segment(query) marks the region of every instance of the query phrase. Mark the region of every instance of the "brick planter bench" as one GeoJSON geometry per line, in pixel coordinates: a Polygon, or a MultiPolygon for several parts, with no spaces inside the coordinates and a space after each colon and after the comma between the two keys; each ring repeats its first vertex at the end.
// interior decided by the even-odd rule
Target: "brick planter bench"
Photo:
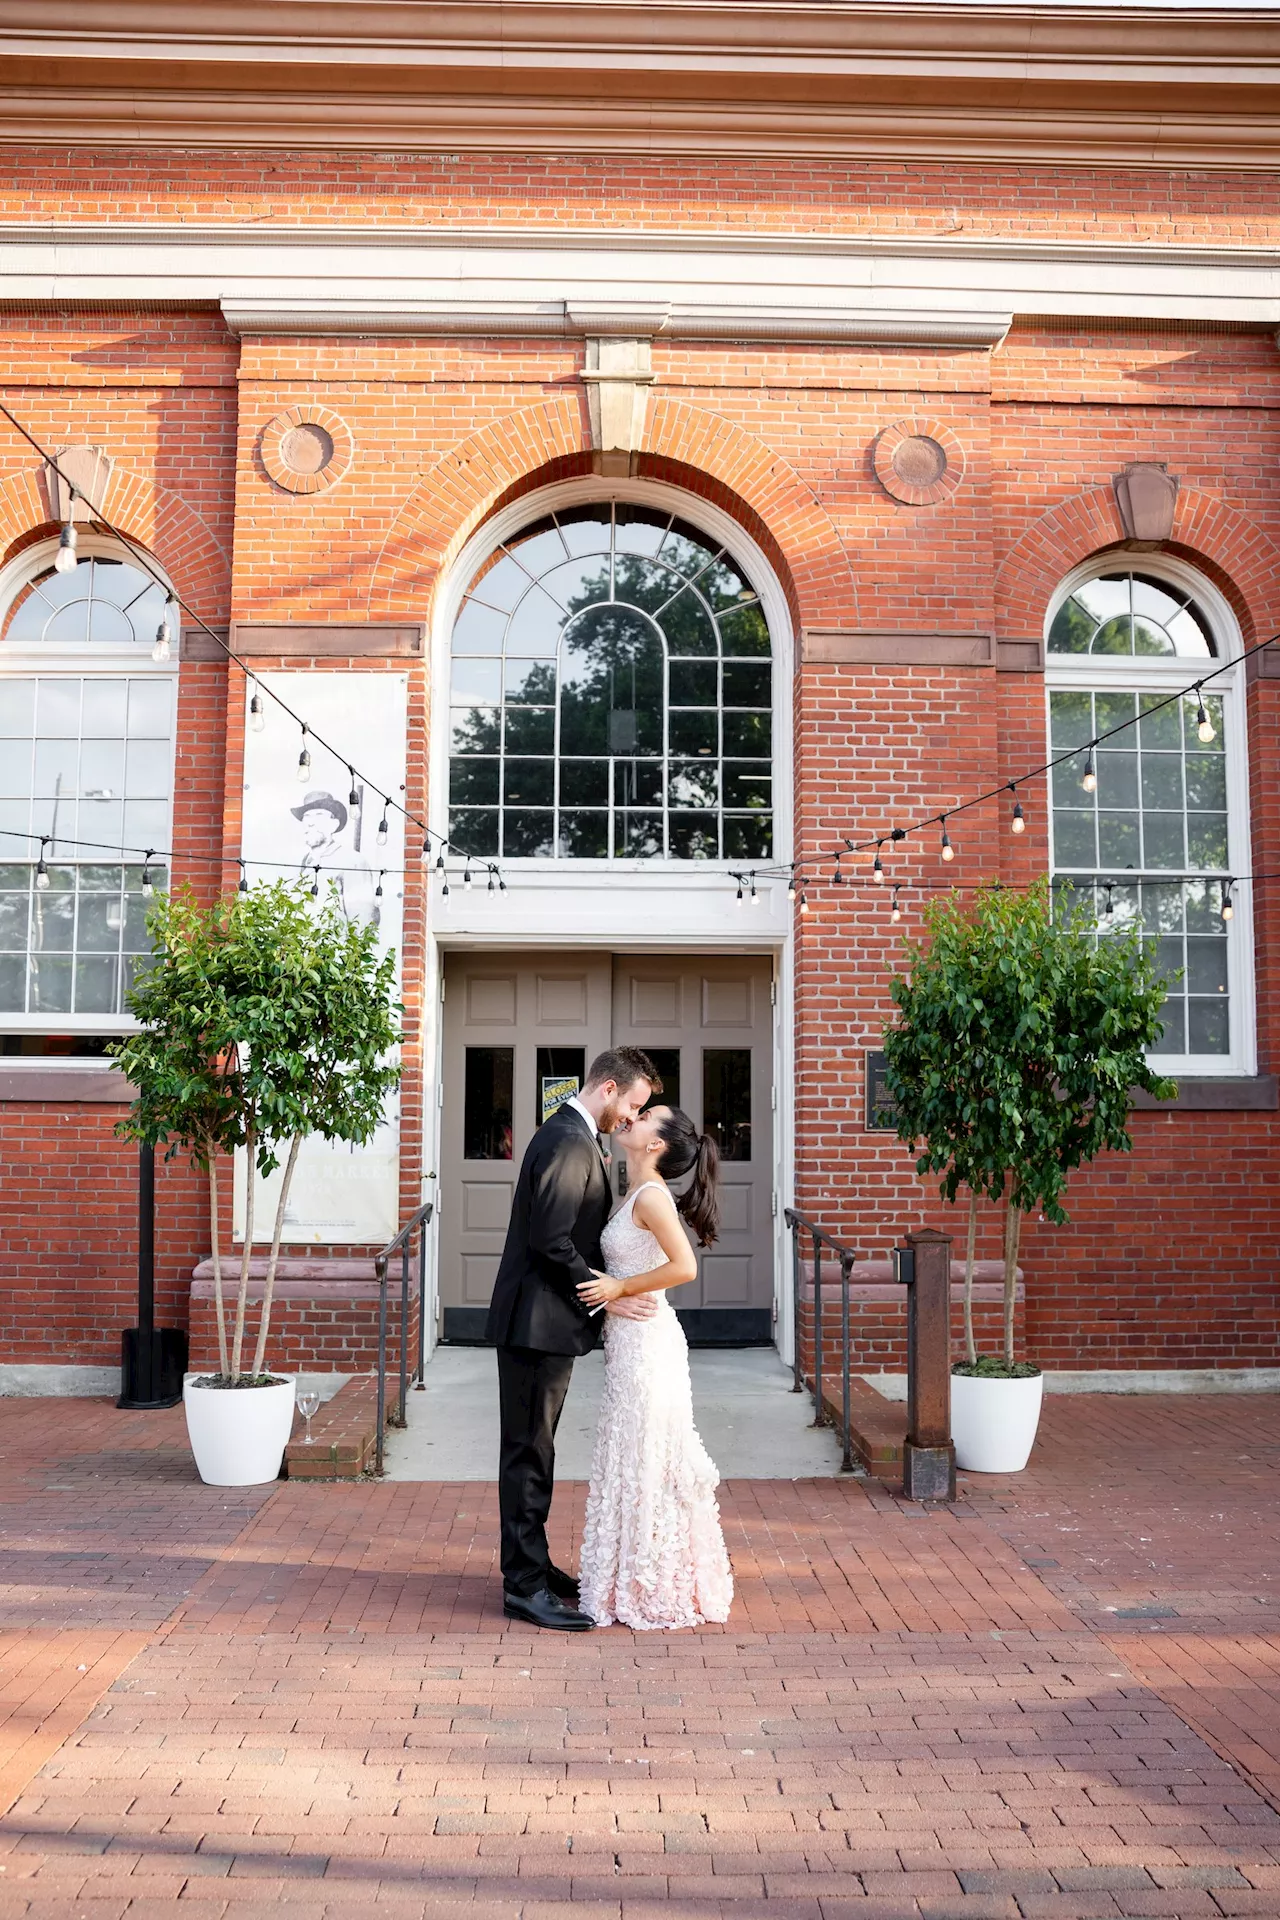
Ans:
{"type": "Polygon", "coordinates": [[[352,1480],[373,1466],[376,1452],[376,1376],[368,1373],[346,1383],[339,1392],[321,1406],[311,1421],[312,1444],[305,1443],[306,1424],[298,1415],[296,1429],[285,1450],[284,1471],[287,1478],[315,1480],[352,1480]]]}

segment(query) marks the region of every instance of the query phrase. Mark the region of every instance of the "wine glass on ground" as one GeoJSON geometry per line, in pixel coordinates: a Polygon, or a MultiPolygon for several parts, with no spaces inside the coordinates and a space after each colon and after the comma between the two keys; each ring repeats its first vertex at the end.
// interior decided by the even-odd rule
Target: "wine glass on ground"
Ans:
{"type": "Polygon", "coordinates": [[[305,1444],[312,1444],[312,1437],[310,1423],[320,1404],[319,1390],[309,1389],[299,1393],[297,1402],[299,1411],[306,1422],[305,1444]]]}

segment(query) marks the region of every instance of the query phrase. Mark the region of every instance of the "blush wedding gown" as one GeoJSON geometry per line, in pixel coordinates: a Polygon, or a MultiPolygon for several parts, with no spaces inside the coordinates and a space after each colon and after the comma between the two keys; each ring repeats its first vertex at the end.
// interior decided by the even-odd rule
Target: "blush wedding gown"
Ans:
{"type": "MultiPolygon", "coordinates": [[[[675,1629],[728,1620],[734,1585],[714,1494],[720,1478],[694,1427],[687,1341],[666,1293],[659,1293],[657,1313],[643,1322],[608,1315],[605,1327],[605,1384],[592,1464],[580,1565],[580,1606],[600,1625],[621,1624],[637,1629],[675,1629]]],[[[605,1227],[600,1243],[609,1276],[623,1278],[649,1270],[664,1259],[654,1234],[635,1225],[631,1214],[637,1195],[651,1185],[668,1191],[661,1181],[649,1181],[636,1187],[605,1227]]]]}

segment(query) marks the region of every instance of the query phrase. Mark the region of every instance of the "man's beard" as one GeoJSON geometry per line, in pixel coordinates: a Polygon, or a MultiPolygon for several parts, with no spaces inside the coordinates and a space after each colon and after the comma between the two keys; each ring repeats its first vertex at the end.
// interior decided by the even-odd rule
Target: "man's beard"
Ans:
{"type": "Polygon", "coordinates": [[[623,1123],[621,1119],[621,1107],[619,1102],[614,1100],[607,1105],[598,1118],[597,1124],[600,1134],[612,1134],[616,1131],[625,1131],[629,1123],[623,1123]]]}

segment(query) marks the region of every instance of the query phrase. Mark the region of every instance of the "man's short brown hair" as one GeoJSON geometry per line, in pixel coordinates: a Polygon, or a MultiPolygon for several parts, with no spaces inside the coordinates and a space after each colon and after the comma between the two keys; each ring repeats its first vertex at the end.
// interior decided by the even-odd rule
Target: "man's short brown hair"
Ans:
{"type": "Polygon", "coordinates": [[[650,1082],[653,1094],[661,1094],[664,1085],[652,1061],[644,1051],[636,1047],[623,1046],[604,1050],[592,1061],[587,1075],[584,1091],[613,1080],[621,1092],[642,1078],[650,1082]]]}

